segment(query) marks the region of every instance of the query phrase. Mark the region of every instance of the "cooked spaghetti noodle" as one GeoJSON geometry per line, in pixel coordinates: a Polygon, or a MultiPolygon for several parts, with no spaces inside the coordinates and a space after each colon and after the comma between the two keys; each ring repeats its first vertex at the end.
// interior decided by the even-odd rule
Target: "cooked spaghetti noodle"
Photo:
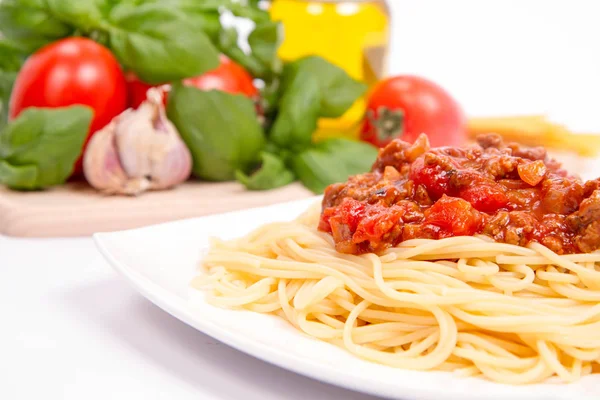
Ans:
{"type": "Polygon", "coordinates": [[[539,243],[530,243],[525,247],[495,242],[485,236],[452,237],[438,240],[416,239],[406,241],[377,255],[373,253],[358,255],[337,253],[331,235],[317,230],[319,209],[313,209],[294,221],[264,225],[242,238],[230,241],[214,240],[208,253],[202,260],[203,271],[191,285],[205,291],[209,302],[218,306],[278,315],[306,334],[342,347],[362,358],[389,366],[408,369],[452,371],[463,376],[483,376],[493,381],[514,384],[534,383],[555,376],[566,382],[574,381],[585,375],[600,371],[600,253],[558,255],[539,243]]]}

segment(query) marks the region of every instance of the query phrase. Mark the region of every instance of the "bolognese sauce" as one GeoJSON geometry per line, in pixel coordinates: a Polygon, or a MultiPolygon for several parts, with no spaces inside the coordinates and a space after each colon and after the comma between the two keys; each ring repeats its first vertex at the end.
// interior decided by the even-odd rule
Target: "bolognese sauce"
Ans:
{"type": "Polygon", "coordinates": [[[399,140],[394,141],[381,150],[370,172],[348,178],[347,182],[330,185],[325,191],[319,226],[320,230],[331,233],[338,251],[344,253],[359,254],[369,252],[379,253],[406,240],[417,238],[438,239],[455,236],[485,234],[497,241],[524,246],[533,241],[541,243],[558,254],[587,253],[600,248],[600,180],[584,181],[564,170],[558,162],[550,158],[542,147],[526,148],[514,143],[504,143],[498,135],[489,134],[478,137],[477,144],[461,148],[451,147],[430,148],[426,135],[422,135],[412,144],[399,140]]]}

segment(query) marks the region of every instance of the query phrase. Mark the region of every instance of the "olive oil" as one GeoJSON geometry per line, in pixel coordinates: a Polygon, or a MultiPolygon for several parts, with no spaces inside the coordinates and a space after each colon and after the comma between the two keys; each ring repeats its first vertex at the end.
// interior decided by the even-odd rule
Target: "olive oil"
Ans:
{"type": "MultiPolygon", "coordinates": [[[[319,55],[345,70],[350,76],[371,86],[384,77],[387,71],[387,60],[389,44],[389,11],[385,2],[380,0],[272,0],[270,8],[271,19],[283,22],[285,34],[284,41],[279,50],[280,57],[287,62],[309,55],[319,55]]],[[[342,117],[333,119],[320,119],[315,140],[336,136],[357,137],[365,109],[365,98],[360,98],[342,117]]]]}

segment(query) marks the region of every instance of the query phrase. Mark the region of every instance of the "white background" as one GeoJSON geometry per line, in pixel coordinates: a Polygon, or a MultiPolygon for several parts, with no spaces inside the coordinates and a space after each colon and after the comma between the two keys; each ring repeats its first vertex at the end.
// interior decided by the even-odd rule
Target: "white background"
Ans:
{"type": "MultiPolygon", "coordinates": [[[[101,259],[90,239],[24,240],[0,237],[0,399],[86,400],[219,399],[366,399],[370,397],[332,387],[276,368],[221,345],[166,314],[135,293],[101,259]]],[[[597,1],[570,0],[558,1],[392,0],[394,24],[391,66],[392,73],[416,73],[437,81],[454,94],[470,114],[534,113],[545,112],[577,129],[600,131],[600,31],[597,1]]]]}
{"type": "Polygon", "coordinates": [[[597,0],[451,0],[391,0],[394,21],[390,69],[392,73],[414,73],[433,79],[448,89],[462,104],[467,112],[472,115],[535,113],[547,113],[552,117],[568,124],[575,129],[600,131],[600,24],[598,20],[600,4],[597,0]]]}

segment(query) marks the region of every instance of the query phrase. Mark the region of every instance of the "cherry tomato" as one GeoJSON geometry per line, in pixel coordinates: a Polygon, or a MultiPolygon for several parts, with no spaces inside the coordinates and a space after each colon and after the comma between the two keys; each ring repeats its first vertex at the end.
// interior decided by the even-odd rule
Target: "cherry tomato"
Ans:
{"type": "MultiPolygon", "coordinates": [[[[48,107],[53,108],[74,105],[87,105],[93,109],[94,115],[86,145],[93,133],[105,126],[116,116],[127,108],[127,88],[125,78],[118,62],[108,49],[89,39],[78,37],[72,37],[55,42],[42,48],[28,58],[18,75],[14,84],[9,104],[9,118],[14,119],[27,107],[48,107]]],[[[81,156],[76,163],[74,173],[81,174],[81,156]]]]}
{"type": "Polygon", "coordinates": [[[466,118],[459,104],[442,88],[433,82],[417,76],[405,75],[388,78],[378,83],[371,92],[368,99],[366,114],[361,133],[361,139],[382,148],[394,139],[399,139],[412,143],[422,133],[426,133],[432,147],[462,145],[466,140],[466,118]]]}
{"type": "MultiPolygon", "coordinates": [[[[259,93],[254,85],[252,77],[243,67],[221,54],[220,57],[220,64],[217,68],[199,76],[185,79],[183,81],[185,85],[194,87],[204,90],[219,90],[234,94],[243,94],[251,98],[255,97],[259,93]]],[[[146,98],[147,89],[154,87],[140,80],[132,73],[128,73],[127,78],[130,97],[130,105],[136,109],[146,98]]]]}

